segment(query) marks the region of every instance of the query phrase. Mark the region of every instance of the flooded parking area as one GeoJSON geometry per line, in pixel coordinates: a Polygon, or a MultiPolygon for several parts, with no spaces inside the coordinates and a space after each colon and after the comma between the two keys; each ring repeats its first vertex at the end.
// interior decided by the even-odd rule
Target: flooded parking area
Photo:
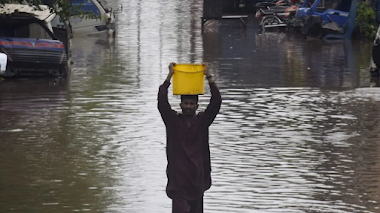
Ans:
{"type": "MultiPolygon", "coordinates": [[[[369,70],[372,43],[365,41],[333,41],[307,40],[293,33],[268,32],[261,34],[252,23],[245,29],[233,21],[211,23],[201,31],[202,1],[186,1],[118,0],[111,5],[123,4],[124,12],[118,15],[117,35],[114,40],[91,37],[76,37],[73,42],[73,67],[71,76],[66,79],[28,79],[6,80],[0,83],[0,212],[56,213],[71,212],[95,212],[164,213],[171,212],[171,202],[165,193],[166,179],[165,128],[157,108],[158,87],[166,77],[169,63],[173,61],[185,63],[208,62],[223,99],[221,110],[210,129],[210,142],[213,185],[205,195],[205,212],[267,213],[346,212],[380,212],[380,139],[380,88],[370,87],[369,70]]],[[[205,109],[211,94],[207,91],[200,99],[200,110],[205,109]]],[[[174,109],[179,110],[179,97],[169,94],[169,101],[174,109]]]]}

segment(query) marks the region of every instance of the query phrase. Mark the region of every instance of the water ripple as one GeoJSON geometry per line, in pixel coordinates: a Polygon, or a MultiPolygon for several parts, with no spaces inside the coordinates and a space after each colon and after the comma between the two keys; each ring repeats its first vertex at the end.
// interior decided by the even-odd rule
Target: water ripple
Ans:
{"type": "MultiPolygon", "coordinates": [[[[157,89],[166,77],[168,64],[172,61],[189,63],[208,61],[223,98],[222,108],[210,130],[210,139],[213,185],[205,195],[205,212],[288,212],[348,212],[380,212],[378,151],[379,147],[379,91],[375,88],[357,88],[368,86],[363,72],[369,61],[370,45],[343,42],[327,43],[320,41],[306,41],[296,36],[283,33],[259,34],[253,26],[244,30],[232,23],[215,22],[202,32],[200,28],[202,12],[202,1],[131,1],[107,1],[114,6],[123,3],[124,12],[118,15],[118,31],[116,39],[107,41],[97,37],[76,38],[73,42],[74,65],[72,76],[68,80],[44,79],[24,79],[0,83],[0,168],[0,189],[7,193],[0,194],[0,212],[60,212],[75,211],[102,212],[170,212],[171,204],[165,193],[166,179],[165,130],[157,109],[157,89]]],[[[200,110],[206,108],[210,95],[209,90],[200,99],[200,110]]],[[[174,109],[179,110],[180,98],[169,94],[169,99],[174,109]]]]}

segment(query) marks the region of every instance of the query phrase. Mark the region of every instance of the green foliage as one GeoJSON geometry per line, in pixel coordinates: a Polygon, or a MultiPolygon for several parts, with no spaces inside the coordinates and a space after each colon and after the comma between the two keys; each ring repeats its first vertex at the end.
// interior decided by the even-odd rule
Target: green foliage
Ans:
{"type": "Polygon", "coordinates": [[[56,6],[52,8],[54,12],[55,12],[60,16],[63,21],[69,20],[69,17],[74,14],[82,18],[99,18],[94,13],[81,10],[82,5],[76,6],[71,3],[71,1],[63,0],[54,0],[54,5],[56,6]]]}
{"type": "Polygon", "coordinates": [[[357,15],[355,24],[356,29],[363,35],[368,38],[372,39],[375,38],[377,29],[377,25],[375,21],[376,15],[375,11],[371,8],[370,4],[366,1],[365,2],[359,3],[358,4],[357,11],[357,15]]]}

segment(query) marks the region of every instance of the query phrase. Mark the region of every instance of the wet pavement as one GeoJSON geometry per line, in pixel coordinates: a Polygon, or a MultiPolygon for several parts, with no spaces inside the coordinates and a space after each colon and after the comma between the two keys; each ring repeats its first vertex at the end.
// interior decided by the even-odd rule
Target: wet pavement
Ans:
{"type": "MultiPolygon", "coordinates": [[[[294,34],[270,32],[261,35],[252,24],[245,30],[237,22],[211,23],[201,32],[202,1],[153,1],[123,0],[124,13],[118,15],[118,33],[114,42],[95,38],[76,38],[74,42],[72,75],[67,79],[29,79],[7,80],[0,83],[0,212],[56,213],[65,212],[100,212],[159,213],[170,212],[171,204],[165,193],[166,177],[165,130],[156,106],[156,94],[167,73],[167,67],[170,61],[188,63],[207,61],[223,96],[222,108],[210,130],[213,187],[205,194],[205,212],[264,212],[338,212],[380,212],[380,169],[379,140],[380,88],[370,88],[369,69],[371,42],[349,41],[324,42],[317,40],[306,40],[294,34]]],[[[179,98],[170,94],[169,99],[174,109],[179,110],[179,98]]],[[[210,95],[208,91],[200,100],[200,109],[205,109],[210,95]]]]}

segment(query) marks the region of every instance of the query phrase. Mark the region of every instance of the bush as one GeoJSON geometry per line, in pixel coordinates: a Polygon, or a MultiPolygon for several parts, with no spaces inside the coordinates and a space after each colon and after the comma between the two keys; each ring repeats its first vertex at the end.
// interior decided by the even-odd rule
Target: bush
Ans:
{"type": "Polygon", "coordinates": [[[355,24],[356,32],[360,33],[364,37],[372,39],[375,38],[377,30],[377,24],[375,20],[376,19],[376,15],[375,11],[371,8],[370,4],[366,1],[365,2],[359,3],[358,4],[357,11],[357,15],[355,24]]]}

